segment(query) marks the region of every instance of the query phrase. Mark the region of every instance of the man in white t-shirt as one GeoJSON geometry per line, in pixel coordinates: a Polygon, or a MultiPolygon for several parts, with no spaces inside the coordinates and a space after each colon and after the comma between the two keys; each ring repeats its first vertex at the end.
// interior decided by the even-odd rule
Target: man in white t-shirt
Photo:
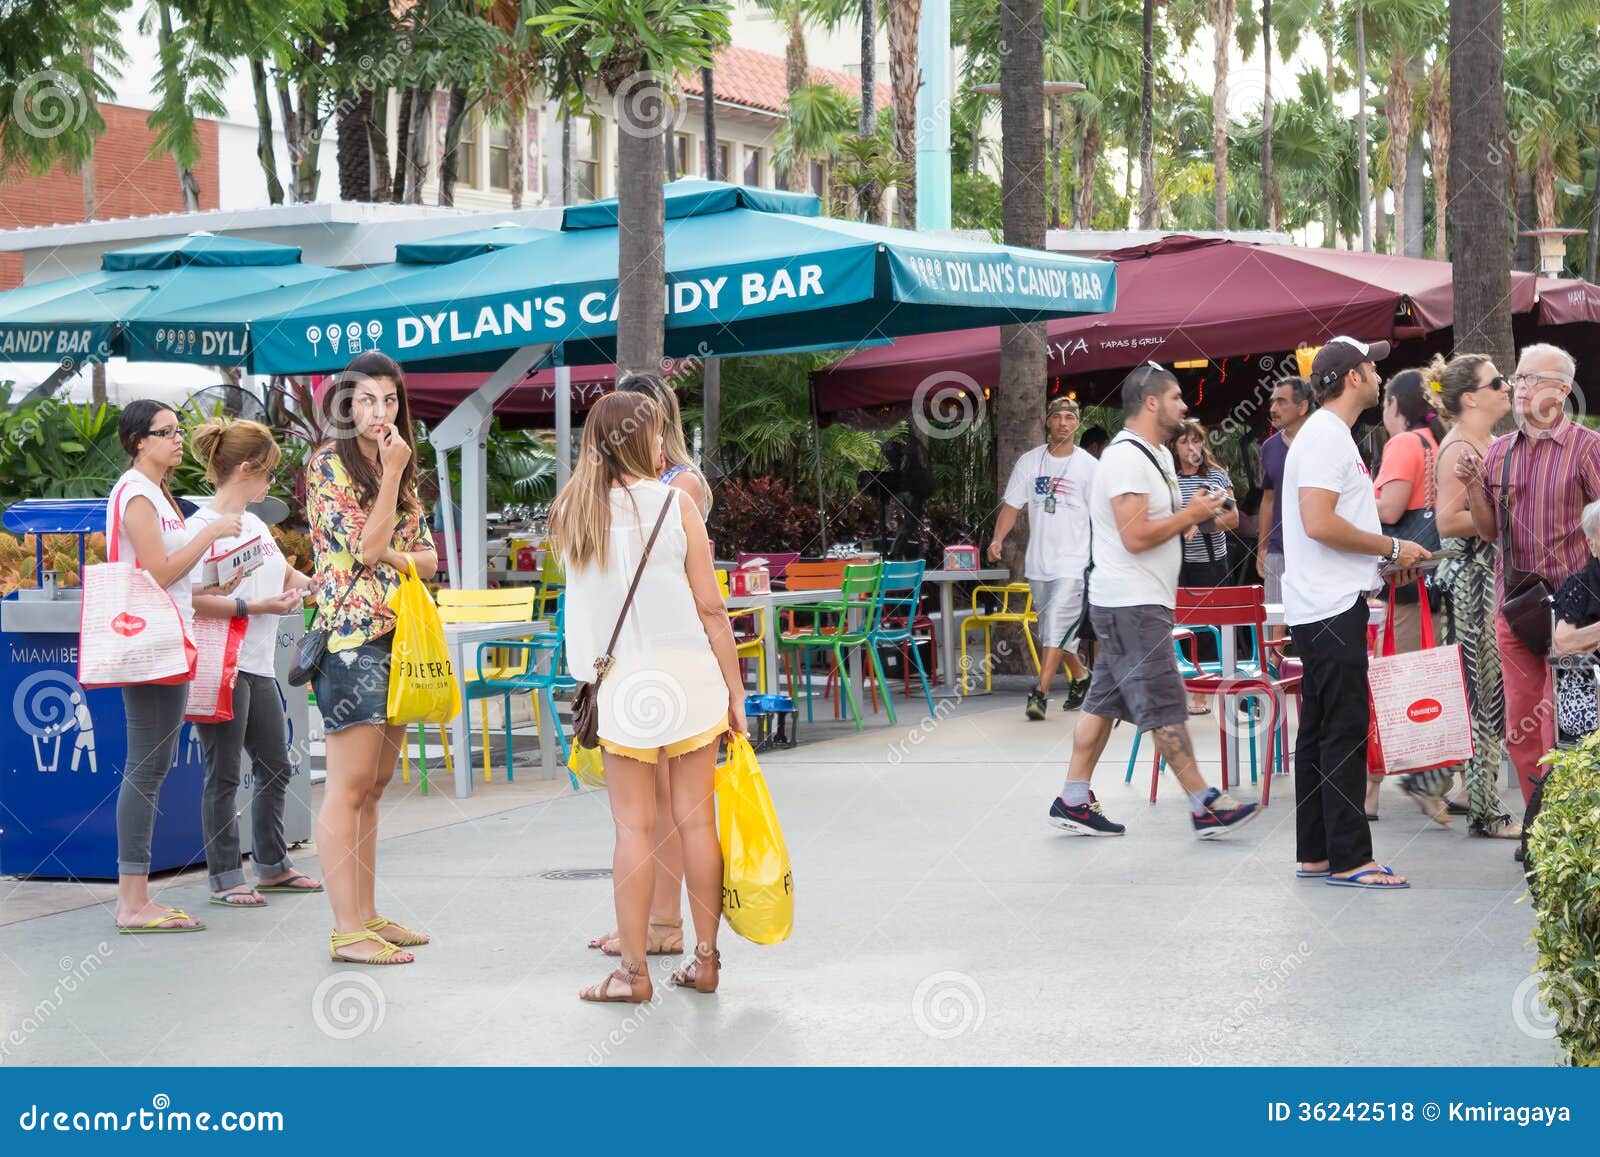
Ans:
{"type": "Polygon", "coordinates": [[[990,562],[1000,561],[1002,546],[1024,506],[1028,511],[1028,537],[1024,573],[1031,586],[1042,655],[1038,685],[1029,694],[1025,712],[1030,720],[1044,720],[1051,683],[1062,661],[1067,663],[1071,684],[1063,709],[1071,711],[1081,706],[1089,688],[1089,675],[1081,660],[1067,649],[1078,631],[1083,612],[1085,572],[1091,555],[1088,498],[1097,468],[1096,459],[1074,447],[1074,437],[1081,419],[1078,403],[1064,395],[1049,401],[1044,418],[1048,441],[1021,454],[1011,473],[988,551],[990,562]]]}
{"type": "Polygon", "coordinates": [[[1171,641],[1183,537],[1222,511],[1226,493],[1215,489],[1197,490],[1184,505],[1167,443],[1180,429],[1187,411],[1176,376],[1159,365],[1148,363],[1129,372],[1121,387],[1125,426],[1101,455],[1090,502],[1093,564],[1089,582],[1090,617],[1100,648],[1093,683],[1076,727],[1068,778],[1049,811],[1050,824],[1077,835],[1122,835],[1126,828],[1106,818],[1090,789],[1091,776],[1116,721],[1130,721],[1141,731],[1152,731],[1155,744],[1189,796],[1194,833],[1205,839],[1217,837],[1256,817],[1257,805],[1239,803],[1205,782],[1198,769],[1187,727],[1187,698],[1171,641]]]}
{"type": "Polygon", "coordinates": [[[1325,879],[1328,884],[1377,890],[1408,887],[1405,879],[1374,861],[1365,805],[1367,739],[1370,714],[1368,696],[1367,593],[1381,585],[1380,564],[1406,568],[1430,557],[1417,543],[1383,535],[1371,478],[1350,432],[1360,414],[1380,401],[1380,380],[1375,363],[1389,355],[1388,342],[1366,344],[1343,336],[1332,339],[1314,355],[1310,386],[1321,408],[1306,419],[1289,447],[1283,470],[1282,505],[1284,615],[1303,668],[1301,712],[1295,754],[1298,877],[1325,879]]]}

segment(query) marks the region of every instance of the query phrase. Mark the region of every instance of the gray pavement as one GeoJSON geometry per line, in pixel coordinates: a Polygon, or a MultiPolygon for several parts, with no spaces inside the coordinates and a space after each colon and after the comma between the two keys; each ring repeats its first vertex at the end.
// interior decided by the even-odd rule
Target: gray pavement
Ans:
{"type": "MultiPolygon", "coordinates": [[[[163,896],[208,920],[204,934],[140,938],[113,935],[110,908],[96,904],[0,926],[0,1064],[262,1065],[373,1064],[1551,1064],[1556,1050],[1538,1035],[1529,987],[1531,918],[1509,844],[1436,828],[1391,789],[1374,832],[1379,858],[1412,877],[1412,890],[1378,896],[1293,879],[1292,781],[1277,779],[1268,813],[1230,840],[1203,844],[1191,837],[1183,797],[1167,776],[1157,806],[1148,805],[1148,744],[1132,786],[1122,784],[1130,731],[1119,727],[1095,782],[1108,813],[1130,825],[1124,839],[1073,838],[1048,829],[1043,816],[1065,770],[1072,716],[1025,723],[1019,696],[997,693],[936,722],[870,723],[861,735],[829,725],[823,738],[762,759],[788,837],[797,886],[796,933],[782,946],[756,947],[724,931],[723,990],[711,998],[667,988],[664,975],[678,961],[654,958],[657,997],[646,1006],[583,1005],[574,994],[608,967],[583,941],[613,922],[607,879],[547,879],[548,872],[609,867],[610,829],[603,792],[559,792],[495,814],[461,813],[435,798],[442,824],[387,836],[380,849],[380,893],[385,914],[436,934],[414,965],[392,968],[333,966],[325,956],[328,910],[322,897],[273,896],[267,912],[207,907],[203,879],[179,877],[163,896]]],[[[1195,729],[1204,767],[1215,777],[1215,725],[1195,729]]]]}

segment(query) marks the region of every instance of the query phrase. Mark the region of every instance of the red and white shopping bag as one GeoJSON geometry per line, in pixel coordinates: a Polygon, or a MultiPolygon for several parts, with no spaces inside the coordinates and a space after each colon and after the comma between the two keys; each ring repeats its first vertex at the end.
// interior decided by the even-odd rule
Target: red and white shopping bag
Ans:
{"type": "Polygon", "coordinates": [[[1475,751],[1462,651],[1460,645],[1436,646],[1431,613],[1424,584],[1419,582],[1422,649],[1408,654],[1394,654],[1394,587],[1390,587],[1388,608],[1376,655],[1369,663],[1369,697],[1371,708],[1367,754],[1369,775],[1402,774],[1447,767],[1471,760],[1475,751]]]}
{"type": "Polygon", "coordinates": [[[212,724],[230,721],[233,717],[233,695],[238,677],[238,656],[250,621],[245,617],[231,617],[227,619],[204,618],[197,615],[193,625],[193,640],[198,653],[194,677],[189,688],[185,717],[188,722],[212,724]]]}
{"type": "Polygon", "coordinates": [[[88,566],[83,571],[78,680],[86,689],[143,684],[180,684],[192,681],[198,655],[171,595],[134,561],[121,561],[117,558],[120,526],[120,492],[111,496],[112,519],[107,538],[108,562],[88,566]]]}

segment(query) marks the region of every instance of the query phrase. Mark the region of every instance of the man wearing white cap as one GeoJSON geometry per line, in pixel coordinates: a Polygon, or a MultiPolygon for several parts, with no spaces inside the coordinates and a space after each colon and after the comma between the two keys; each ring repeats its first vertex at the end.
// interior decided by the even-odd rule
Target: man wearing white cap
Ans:
{"type": "Polygon", "coordinates": [[[1295,755],[1298,878],[1319,878],[1331,885],[1376,890],[1408,888],[1406,879],[1373,860],[1370,830],[1364,809],[1369,708],[1366,594],[1380,586],[1380,565],[1408,568],[1431,556],[1421,545],[1382,534],[1372,479],[1350,432],[1360,414],[1378,402],[1382,385],[1375,364],[1391,352],[1388,342],[1363,343],[1344,336],[1333,338],[1315,354],[1309,384],[1320,409],[1309,416],[1290,445],[1283,472],[1284,616],[1303,666],[1302,705],[1295,755]]]}

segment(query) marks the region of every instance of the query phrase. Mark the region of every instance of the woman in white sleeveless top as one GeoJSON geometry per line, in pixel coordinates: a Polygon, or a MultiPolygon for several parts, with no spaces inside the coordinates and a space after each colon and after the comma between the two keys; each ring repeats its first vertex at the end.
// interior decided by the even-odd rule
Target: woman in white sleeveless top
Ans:
{"type": "Polygon", "coordinates": [[[718,739],[726,732],[747,733],[734,639],[712,566],[709,542],[699,510],[688,496],[655,480],[660,452],[661,410],[647,396],[613,392],[589,410],[574,476],[551,508],[551,535],[566,567],[565,641],[570,672],[581,681],[593,681],[658,515],[665,516],[620,631],[598,698],[598,728],[616,833],[613,878],[622,967],[579,994],[585,1000],[644,1002],[654,995],[646,965],[646,936],[654,883],[653,836],[656,820],[656,763],[668,759],[673,816],[680,835],[697,944],[693,964],[672,974],[673,983],[711,993],[717,988],[720,960],[716,945],[721,913],[722,866],[712,791],[718,739]]]}
{"type": "MultiPolygon", "coordinates": [[[[683,890],[684,866],[682,844],[672,817],[669,763],[664,757],[657,764],[657,825],[653,841],[655,851],[654,884],[646,941],[646,954],[679,955],[684,951],[681,899],[683,890]]],[[[676,393],[659,374],[633,372],[618,378],[617,391],[643,394],[655,402],[662,414],[661,453],[657,463],[659,481],[690,496],[704,518],[708,518],[712,504],[708,482],[694,462],[685,441],[676,393]]],[[[621,953],[621,941],[615,929],[589,940],[588,945],[614,957],[621,953]]]]}

